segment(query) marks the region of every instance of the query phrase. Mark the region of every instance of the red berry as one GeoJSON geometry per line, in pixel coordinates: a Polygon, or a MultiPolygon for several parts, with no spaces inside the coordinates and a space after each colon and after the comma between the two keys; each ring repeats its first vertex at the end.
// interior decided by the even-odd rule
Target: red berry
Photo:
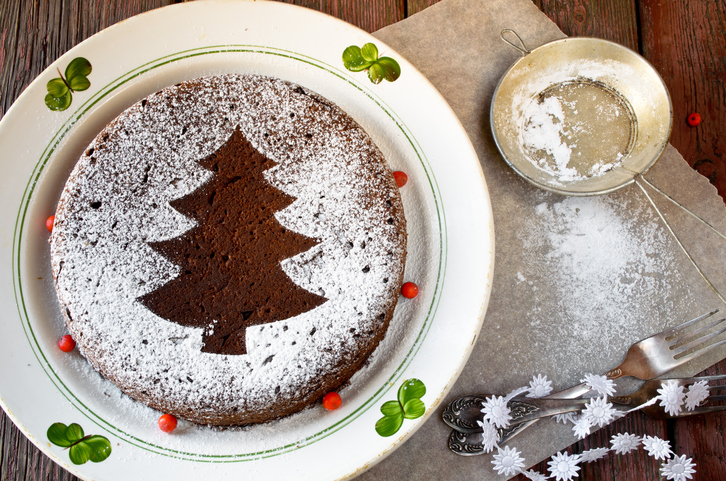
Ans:
{"type": "Polygon", "coordinates": [[[341,406],[342,402],[340,395],[336,392],[328,392],[323,398],[323,405],[327,410],[331,411],[336,409],[341,406]]]}
{"type": "Polygon", "coordinates": [[[407,182],[408,178],[407,174],[401,171],[396,171],[392,173],[394,174],[393,175],[396,183],[399,188],[404,186],[407,182]]]}
{"type": "Polygon", "coordinates": [[[49,217],[48,217],[46,221],[46,227],[49,232],[52,232],[55,216],[54,215],[49,217]]]}
{"type": "Polygon", "coordinates": [[[689,125],[694,127],[700,124],[701,122],[701,116],[697,113],[693,113],[689,115],[687,120],[689,125]]]}
{"type": "Polygon", "coordinates": [[[176,429],[177,425],[177,421],[176,417],[170,414],[163,414],[158,421],[158,425],[161,430],[166,433],[170,433],[176,429]]]}
{"type": "Polygon", "coordinates": [[[415,283],[407,282],[402,285],[401,292],[404,297],[411,299],[417,296],[418,292],[418,287],[415,283]]]}
{"type": "Polygon", "coordinates": [[[58,341],[58,345],[60,349],[64,352],[70,352],[74,350],[76,344],[71,335],[63,335],[58,341]]]}

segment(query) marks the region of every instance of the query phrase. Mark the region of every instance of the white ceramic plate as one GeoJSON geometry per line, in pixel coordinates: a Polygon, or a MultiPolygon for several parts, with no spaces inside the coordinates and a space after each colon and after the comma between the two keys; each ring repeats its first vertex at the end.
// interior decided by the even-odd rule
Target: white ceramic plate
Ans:
{"type": "Polygon", "coordinates": [[[468,357],[482,325],[491,289],[494,243],[491,207],[479,161],[461,125],[437,91],[404,59],[370,35],[330,16],[281,3],[217,1],[184,3],[139,15],[93,36],[56,61],[23,93],[0,124],[2,198],[0,259],[3,275],[0,291],[6,347],[0,351],[0,397],[5,410],[24,433],[45,453],[74,474],[86,479],[339,479],[352,477],[375,464],[416,431],[438,405],[456,379],[468,357]],[[368,364],[342,392],[344,406],[330,413],[318,405],[279,421],[263,425],[219,431],[182,422],[173,435],[164,434],[155,426],[159,413],[129,399],[95,373],[77,352],[66,354],[57,349],[57,339],[65,332],[51,280],[45,220],[52,213],[66,178],[85,146],[106,123],[139,99],[166,86],[198,76],[227,72],[258,73],[283,78],[317,91],[343,108],[367,130],[386,156],[393,170],[405,170],[410,181],[402,190],[409,231],[409,253],[405,277],[418,283],[421,291],[416,299],[399,303],[389,333],[368,364]],[[381,438],[374,428],[384,402],[393,400],[404,379],[419,378],[426,386],[424,417],[405,421],[396,435],[381,438]],[[55,422],[80,424],[86,433],[104,436],[111,442],[112,454],[102,462],[73,465],[68,450],[49,443],[46,432],[55,422]],[[340,57],[347,46],[375,42],[381,54],[395,58],[401,66],[402,76],[393,83],[372,84],[364,73],[346,71],[340,57]],[[46,84],[78,56],[91,61],[90,89],[74,93],[69,109],[55,112],[45,106],[46,84]]]}

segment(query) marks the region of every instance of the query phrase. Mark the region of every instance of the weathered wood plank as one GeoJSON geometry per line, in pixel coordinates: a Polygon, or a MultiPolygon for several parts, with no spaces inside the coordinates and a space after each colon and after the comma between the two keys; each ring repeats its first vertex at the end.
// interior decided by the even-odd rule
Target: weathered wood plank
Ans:
{"type": "Polygon", "coordinates": [[[636,11],[636,0],[534,0],[535,4],[569,36],[588,36],[601,38],[613,41],[637,51],[638,47],[638,29],[636,11]]]}
{"type": "Polygon", "coordinates": [[[408,17],[419,12],[430,6],[431,6],[437,3],[442,0],[407,0],[407,11],[406,13],[408,17]]]}
{"type": "Polygon", "coordinates": [[[15,80],[14,69],[10,68],[11,62],[14,66],[16,56],[18,39],[18,32],[20,25],[19,19],[21,8],[21,2],[0,2],[0,95],[3,99],[0,103],[0,120],[4,114],[19,94],[18,89],[14,86],[15,80]]]}
{"type": "Polygon", "coordinates": [[[643,54],[663,76],[671,95],[674,111],[674,125],[671,142],[691,165],[708,177],[717,188],[722,197],[726,198],[726,136],[723,129],[726,124],[726,33],[726,9],[723,2],[700,0],[685,2],[674,2],[659,0],[641,0],[640,8],[643,54]],[[691,112],[698,112],[704,120],[696,129],[687,125],[686,119],[691,112]]]}
{"type": "MultiPolygon", "coordinates": [[[[702,416],[697,416],[681,419],[673,423],[672,429],[673,435],[673,445],[675,453],[697,453],[692,461],[697,463],[698,477],[694,476],[694,480],[709,480],[724,479],[726,471],[726,459],[723,455],[726,451],[726,411],[702,416]]],[[[726,374],[726,360],[706,370],[702,375],[713,375],[726,374]]],[[[714,394],[724,394],[723,390],[714,394]]]]}
{"type": "Polygon", "coordinates": [[[0,441],[2,445],[0,464],[0,480],[55,481],[75,481],[79,479],[72,475],[45,455],[37,448],[17,429],[3,411],[0,421],[0,441]]]}
{"type": "Polygon", "coordinates": [[[63,2],[52,0],[39,0],[35,1],[10,1],[0,2],[0,91],[2,98],[0,105],[0,119],[25,88],[52,62],[71,48],[95,33],[130,16],[155,8],[175,3],[173,0],[112,0],[101,2],[90,2],[86,0],[70,0],[63,2]]]}
{"type": "Polygon", "coordinates": [[[277,0],[306,7],[326,13],[352,24],[368,32],[372,32],[403,19],[405,14],[405,0],[370,0],[362,1],[340,0],[277,0]]]}

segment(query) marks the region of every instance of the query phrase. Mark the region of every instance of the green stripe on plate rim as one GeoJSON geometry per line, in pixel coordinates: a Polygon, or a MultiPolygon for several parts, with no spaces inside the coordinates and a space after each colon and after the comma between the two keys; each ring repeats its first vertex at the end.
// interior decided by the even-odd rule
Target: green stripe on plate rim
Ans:
{"type": "Polygon", "coordinates": [[[275,48],[252,45],[219,45],[177,52],[146,63],[112,81],[80,106],[59,129],[44,150],[26,186],[15,224],[13,246],[13,283],[18,310],[26,336],[36,358],[50,380],[67,400],[86,417],[101,428],[131,444],[145,450],[167,456],[200,462],[223,463],[250,461],[279,455],[308,446],[334,433],[349,424],[374,405],[400,378],[419,350],[430,328],[440,301],[446,264],[446,223],[438,187],[427,160],[418,143],[410,132],[384,101],[346,75],[341,71],[322,61],[296,52],[275,48]],[[57,147],[76,123],[92,108],[110,93],[131,80],[164,65],[198,56],[225,53],[247,53],[273,55],[301,62],[320,69],[346,82],[367,96],[396,124],[418,156],[419,161],[425,172],[435,201],[439,225],[440,255],[434,295],[423,325],[413,345],[399,366],[381,388],[355,411],[339,422],[313,435],[294,443],[253,453],[219,455],[201,454],[171,449],[156,445],[135,437],[106,421],[86,406],[64,383],[49,363],[38,342],[31,326],[27,312],[20,273],[20,246],[29,204],[41,174],[57,147]]]}

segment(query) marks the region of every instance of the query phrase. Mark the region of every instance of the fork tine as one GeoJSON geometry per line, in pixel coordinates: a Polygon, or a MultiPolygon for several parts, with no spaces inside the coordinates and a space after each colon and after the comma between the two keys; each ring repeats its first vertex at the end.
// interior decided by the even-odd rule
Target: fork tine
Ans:
{"type": "Polygon", "coordinates": [[[722,401],[726,400],[726,395],[718,395],[716,396],[709,396],[708,400],[711,401],[722,401]]]}
{"type": "MultiPolygon", "coordinates": [[[[726,374],[719,374],[721,375],[702,376],[698,377],[684,378],[674,379],[682,381],[686,384],[693,384],[700,381],[707,381],[705,382],[716,381],[726,379],[726,374]]],[[[665,382],[669,379],[664,379],[665,382]]],[[[712,386],[715,387],[717,386],[712,386]]]]}
{"type": "Polygon", "coordinates": [[[709,313],[703,314],[689,321],[687,321],[679,325],[667,330],[662,332],[662,333],[667,341],[672,339],[671,335],[684,329],[694,324],[719,312],[719,309],[715,309],[709,313]]]}
{"type": "Polygon", "coordinates": [[[687,344],[679,346],[677,349],[669,348],[674,350],[673,354],[674,358],[695,348],[695,353],[708,346],[703,345],[710,340],[721,335],[726,331],[726,327],[709,335],[708,335],[692,341],[687,344]]]}
{"type": "MultiPolygon", "coordinates": [[[[726,326],[713,333],[703,336],[696,339],[689,339],[688,343],[680,344],[677,343],[667,348],[674,352],[673,355],[676,356],[691,349],[695,348],[704,344],[714,338],[719,336],[725,332],[726,332],[726,326]]],[[[719,320],[719,322],[726,321],[726,318],[719,320]]]]}
{"type": "Polygon", "coordinates": [[[691,411],[682,411],[677,415],[671,417],[682,417],[707,413],[718,412],[726,410],[726,405],[722,406],[705,406],[697,407],[691,411]]]}
{"type": "Polygon", "coordinates": [[[676,340],[671,347],[671,349],[677,348],[694,340],[698,340],[702,333],[708,332],[712,329],[726,320],[726,318],[723,318],[708,325],[687,333],[683,333],[683,335],[675,334],[667,340],[676,340]]]}
{"type": "Polygon", "coordinates": [[[677,363],[676,366],[680,365],[689,361],[706,353],[707,352],[726,344],[726,339],[720,341],[705,347],[696,350],[680,358],[676,359],[677,363]]]}

